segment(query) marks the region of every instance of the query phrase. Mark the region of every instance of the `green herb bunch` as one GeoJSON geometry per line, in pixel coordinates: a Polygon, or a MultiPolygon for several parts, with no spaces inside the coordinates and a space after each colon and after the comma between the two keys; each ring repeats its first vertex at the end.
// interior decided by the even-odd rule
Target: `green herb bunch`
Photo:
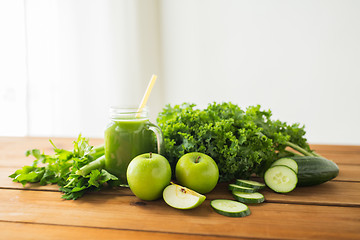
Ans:
{"type": "Polygon", "coordinates": [[[248,107],[245,112],[237,105],[229,103],[210,103],[206,109],[197,109],[195,104],[184,103],[176,106],[167,105],[158,116],[157,121],[164,134],[165,150],[165,155],[174,169],[179,158],[186,153],[191,152],[201,152],[207,154],[213,158],[218,165],[219,169],[221,182],[230,181],[236,178],[247,178],[254,174],[261,176],[270,164],[280,157],[293,156],[294,152],[288,150],[288,146],[306,155],[313,155],[305,137],[305,132],[304,127],[297,124],[289,125],[284,122],[271,119],[272,114],[270,110],[262,111],[260,105],[248,107]]]}
{"type": "Polygon", "coordinates": [[[90,146],[87,139],[80,135],[75,142],[74,140],[74,149],[71,151],[57,148],[51,140],[50,141],[54,148],[54,154],[48,155],[42,153],[37,149],[28,150],[25,155],[36,157],[31,166],[25,166],[22,168],[17,170],[10,176],[14,182],[18,182],[24,185],[28,183],[38,183],[42,185],[52,184],[56,184],[60,186],[60,190],[63,194],[62,198],[67,199],[77,199],[87,192],[99,190],[104,187],[104,183],[113,184],[119,179],[102,168],[92,170],[85,176],[78,174],[80,169],[81,168],[96,160],[104,157],[104,147],[103,145],[96,147],[90,146]]]}

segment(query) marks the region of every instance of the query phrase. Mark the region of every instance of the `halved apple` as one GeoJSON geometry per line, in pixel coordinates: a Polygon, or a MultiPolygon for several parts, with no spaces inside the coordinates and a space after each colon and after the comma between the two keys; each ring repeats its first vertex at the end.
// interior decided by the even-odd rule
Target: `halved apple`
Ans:
{"type": "Polygon", "coordinates": [[[163,198],[166,203],[170,206],[179,209],[191,209],[196,207],[203,203],[206,198],[206,196],[205,196],[185,187],[176,184],[172,184],[166,187],[163,192],[163,198]]]}

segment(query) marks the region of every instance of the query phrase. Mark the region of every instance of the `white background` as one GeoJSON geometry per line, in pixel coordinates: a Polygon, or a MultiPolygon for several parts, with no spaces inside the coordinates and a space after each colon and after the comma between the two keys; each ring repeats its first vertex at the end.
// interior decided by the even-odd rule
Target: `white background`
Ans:
{"type": "Polygon", "coordinates": [[[149,101],[153,121],[163,105],[193,102],[204,108],[210,102],[232,101],[244,108],[250,105],[260,104],[264,109],[271,109],[274,118],[291,123],[298,122],[305,125],[309,142],[329,144],[360,144],[360,94],[360,1],[340,0],[267,1],[193,0],[129,0],[125,1],[109,0],[30,0],[0,0],[0,136],[75,136],[79,133],[89,137],[102,137],[107,120],[109,106],[119,104],[138,105],[153,72],[159,76],[149,101]]]}

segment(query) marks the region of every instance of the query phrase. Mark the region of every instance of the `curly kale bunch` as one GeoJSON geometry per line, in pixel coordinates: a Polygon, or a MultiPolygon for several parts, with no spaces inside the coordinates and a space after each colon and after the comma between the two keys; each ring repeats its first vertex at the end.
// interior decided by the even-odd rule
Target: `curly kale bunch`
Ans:
{"type": "Polygon", "coordinates": [[[178,159],[183,155],[189,152],[201,152],[207,154],[213,158],[219,167],[220,177],[220,182],[230,181],[236,178],[248,178],[251,174],[262,175],[265,169],[271,165],[271,163],[280,157],[293,156],[293,152],[287,150],[288,146],[306,155],[313,155],[307,141],[304,137],[305,133],[304,127],[297,124],[289,125],[278,120],[275,121],[271,119],[271,111],[262,111],[259,105],[249,107],[244,111],[236,105],[229,102],[220,104],[216,103],[209,104],[205,110],[197,109],[195,104],[184,103],[180,105],[166,105],[162,112],[159,113],[157,121],[164,134],[165,148],[165,156],[174,170],[178,159]]]}

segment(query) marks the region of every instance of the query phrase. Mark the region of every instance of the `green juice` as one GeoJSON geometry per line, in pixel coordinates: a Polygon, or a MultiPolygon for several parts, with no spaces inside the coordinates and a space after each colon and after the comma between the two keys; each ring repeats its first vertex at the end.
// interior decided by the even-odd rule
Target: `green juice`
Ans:
{"type": "Polygon", "coordinates": [[[133,158],[141,154],[151,152],[156,152],[156,140],[155,135],[149,128],[151,124],[148,119],[122,119],[113,121],[109,124],[105,131],[104,139],[105,141],[105,169],[119,178],[120,182],[123,184],[127,184],[126,175],[127,167],[133,158]]]}

